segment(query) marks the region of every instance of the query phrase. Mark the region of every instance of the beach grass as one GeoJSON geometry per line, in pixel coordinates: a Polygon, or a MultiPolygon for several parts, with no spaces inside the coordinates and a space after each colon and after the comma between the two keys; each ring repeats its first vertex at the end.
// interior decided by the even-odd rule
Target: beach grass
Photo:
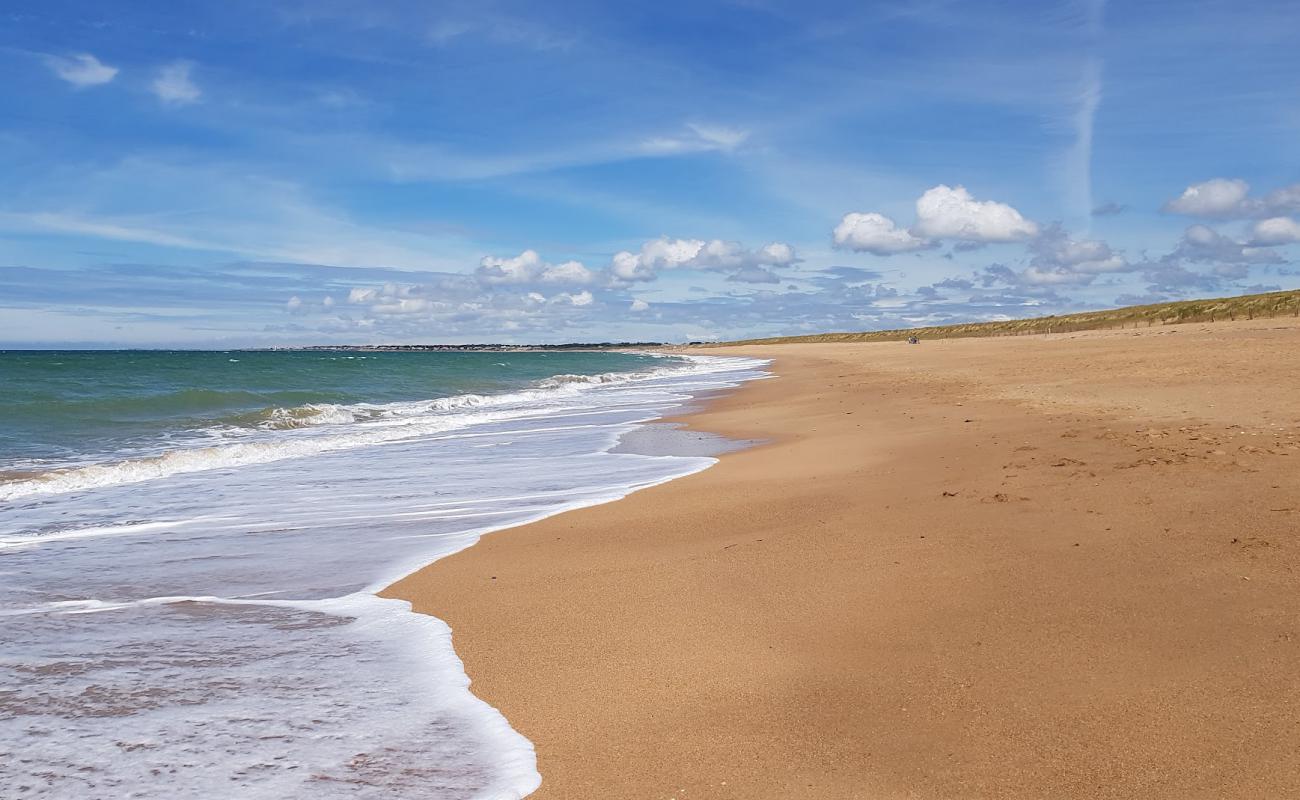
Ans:
{"type": "Polygon", "coordinates": [[[837,332],[794,336],[759,338],[723,343],[711,343],[705,346],[795,343],[901,341],[913,336],[926,339],[995,337],[1128,328],[1140,328],[1183,323],[1212,322],[1285,316],[1300,317],[1300,289],[1222,298],[1200,299],[1132,306],[1103,310],[1031,318],[863,332],[837,332]]]}

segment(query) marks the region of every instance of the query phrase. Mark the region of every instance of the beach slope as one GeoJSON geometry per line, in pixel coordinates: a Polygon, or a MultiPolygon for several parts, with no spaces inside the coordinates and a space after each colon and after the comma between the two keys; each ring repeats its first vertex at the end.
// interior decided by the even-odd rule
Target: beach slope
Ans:
{"type": "Polygon", "coordinates": [[[500,533],[408,577],[387,591],[449,622],[475,690],[537,746],[543,798],[1199,798],[1300,796],[1300,581],[1300,327],[1288,319],[1075,334],[924,342],[748,347],[738,352],[773,359],[774,379],[749,384],[685,420],[695,428],[768,443],[724,456],[715,468],[625,498],[500,533]]]}

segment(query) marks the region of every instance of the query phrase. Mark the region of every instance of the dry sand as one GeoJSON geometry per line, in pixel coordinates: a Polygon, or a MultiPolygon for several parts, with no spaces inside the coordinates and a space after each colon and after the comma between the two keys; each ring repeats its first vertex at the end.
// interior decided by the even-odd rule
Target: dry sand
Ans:
{"type": "Polygon", "coordinates": [[[729,455],[710,470],[610,503],[497,534],[404,580],[389,591],[450,622],[474,689],[536,744],[543,783],[536,798],[1277,798],[1300,795],[1300,326],[1289,319],[1078,334],[903,344],[815,344],[748,348],[741,352],[775,359],[776,379],[751,384],[687,419],[693,427],[772,443],[729,455]]]}

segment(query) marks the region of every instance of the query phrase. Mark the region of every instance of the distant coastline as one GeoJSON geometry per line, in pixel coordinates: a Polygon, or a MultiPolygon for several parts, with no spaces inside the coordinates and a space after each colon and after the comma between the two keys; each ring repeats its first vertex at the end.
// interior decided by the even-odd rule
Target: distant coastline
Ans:
{"type": "Polygon", "coordinates": [[[596,350],[614,350],[656,348],[666,346],[660,342],[602,342],[593,343],[532,344],[524,345],[498,344],[425,344],[383,345],[315,345],[309,346],[262,348],[271,350],[312,351],[398,352],[412,351],[421,352],[437,352],[441,351],[460,352],[512,352],[596,350]]]}

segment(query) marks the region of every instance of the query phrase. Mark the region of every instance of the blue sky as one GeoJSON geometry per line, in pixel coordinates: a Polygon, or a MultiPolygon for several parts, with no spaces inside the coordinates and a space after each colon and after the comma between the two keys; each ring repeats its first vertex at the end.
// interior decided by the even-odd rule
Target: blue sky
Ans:
{"type": "Polygon", "coordinates": [[[116,4],[52,1],[7,3],[0,32],[0,175],[0,344],[21,345],[262,345],[319,343],[706,339],[1019,317],[1135,302],[1300,287],[1300,6],[1292,2],[654,2],[263,2],[116,4]]]}

